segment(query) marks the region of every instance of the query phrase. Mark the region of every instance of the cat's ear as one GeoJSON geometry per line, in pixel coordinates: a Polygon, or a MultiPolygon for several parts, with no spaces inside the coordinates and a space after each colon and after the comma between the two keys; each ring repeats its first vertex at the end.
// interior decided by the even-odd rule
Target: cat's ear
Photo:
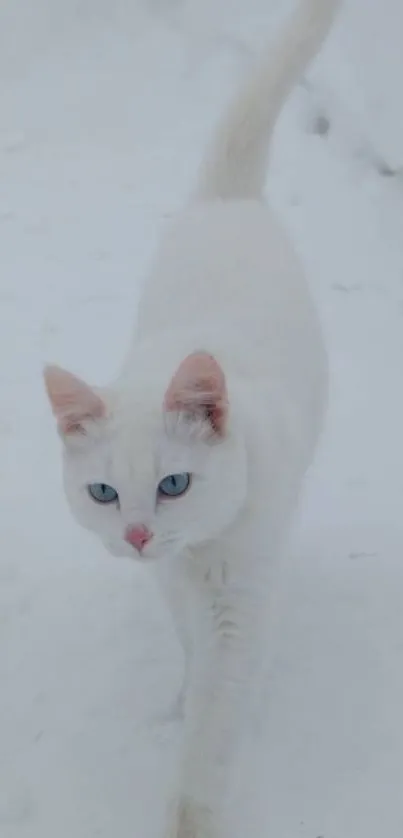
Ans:
{"type": "Polygon", "coordinates": [[[209,353],[197,352],[186,357],[179,366],[168,387],[164,401],[164,408],[169,411],[185,411],[196,416],[202,415],[208,419],[214,432],[220,436],[224,436],[228,411],[228,399],[225,376],[218,362],[209,353]]]}
{"type": "Polygon", "coordinates": [[[87,384],[73,374],[57,366],[50,365],[45,367],[44,374],[45,385],[52,409],[58,423],[59,429],[63,435],[68,436],[85,433],[85,423],[89,420],[96,420],[105,416],[106,409],[102,398],[87,384]]]}

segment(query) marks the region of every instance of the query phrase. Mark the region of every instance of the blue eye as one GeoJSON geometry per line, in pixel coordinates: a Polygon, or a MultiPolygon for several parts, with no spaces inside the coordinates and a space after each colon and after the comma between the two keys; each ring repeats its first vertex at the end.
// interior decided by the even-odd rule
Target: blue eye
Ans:
{"type": "Polygon", "coordinates": [[[93,500],[105,504],[109,504],[118,501],[118,494],[115,489],[107,484],[101,483],[94,483],[89,485],[88,486],[88,491],[93,500]]]}
{"type": "Polygon", "coordinates": [[[167,475],[159,484],[158,491],[161,496],[170,497],[178,497],[184,494],[190,486],[191,478],[189,473],[182,473],[178,474],[167,475]]]}

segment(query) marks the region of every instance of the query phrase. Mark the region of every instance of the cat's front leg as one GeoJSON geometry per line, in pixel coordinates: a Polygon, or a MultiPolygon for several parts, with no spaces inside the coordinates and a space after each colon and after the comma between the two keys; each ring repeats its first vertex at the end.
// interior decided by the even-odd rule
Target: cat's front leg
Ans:
{"type": "Polygon", "coordinates": [[[188,696],[182,759],[180,765],[179,783],[168,833],[169,838],[223,838],[223,831],[225,798],[231,777],[234,761],[252,705],[253,690],[260,667],[261,616],[262,610],[258,598],[243,590],[228,589],[214,594],[208,614],[208,631],[193,670],[188,696]]]}
{"type": "Polygon", "coordinates": [[[191,587],[187,577],[187,566],[184,557],[177,557],[175,564],[167,562],[159,571],[158,579],[162,595],[168,607],[177,639],[183,651],[183,674],[181,684],[173,705],[168,714],[168,719],[176,719],[184,717],[186,698],[190,681],[190,673],[192,661],[193,639],[191,619],[192,607],[191,587]]]}

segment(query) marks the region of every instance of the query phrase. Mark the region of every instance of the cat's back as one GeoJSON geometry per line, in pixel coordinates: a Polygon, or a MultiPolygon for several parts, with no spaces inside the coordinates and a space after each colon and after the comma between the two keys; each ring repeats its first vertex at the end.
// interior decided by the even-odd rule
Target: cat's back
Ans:
{"type": "Polygon", "coordinates": [[[138,338],[149,338],[152,334],[171,330],[193,332],[202,337],[204,329],[207,336],[216,330],[232,344],[235,339],[242,341],[248,334],[251,345],[258,344],[261,350],[290,338],[290,332],[304,340],[316,326],[316,319],[304,273],[286,234],[268,207],[258,201],[217,202],[196,205],[184,212],[173,224],[161,243],[151,274],[145,285],[138,313],[138,338]]]}
{"type": "Polygon", "coordinates": [[[265,425],[273,412],[273,404],[281,419],[292,416],[292,422],[301,429],[306,427],[307,438],[316,435],[316,429],[321,423],[327,388],[327,357],[316,312],[301,265],[285,233],[269,209],[256,200],[199,205],[185,212],[173,225],[162,242],[141,298],[133,344],[124,369],[130,379],[146,371],[147,391],[152,381],[158,404],[174,372],[187,355],[201,350],[212,354],[224,370],[232,397],[237,391],[240,402],[252,404],[265,425]]]}

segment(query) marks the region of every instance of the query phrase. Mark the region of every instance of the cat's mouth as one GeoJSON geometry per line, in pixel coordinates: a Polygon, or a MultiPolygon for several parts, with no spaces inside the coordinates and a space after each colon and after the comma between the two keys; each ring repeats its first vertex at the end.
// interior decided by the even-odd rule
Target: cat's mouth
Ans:
{"type": "Polygon", "coordinates": [[[129,544],[124,540],[117,543],[110,541],[104,542],[109,553],[115,557],[128,559],[143,563],[149,563],[157,561],[165,557],[172,556],[180,553],[184,546],[177,538],[173,538],[161,539],[155,536],[140,550],[129,544]]]}
{"type": "Polygon", "coordinates": [[[132,558],[143,563],[155,561],[159,558],[158,552],[153,544],[153,539],[150,539],[147,544],[142,547],[137,548],[132,546],[132,558]]]}
{"type": "Polygon", "coordinates": [[[145,548],[141,551],[123,541],[118,542],[114,541],[106,541],[104,544],[108,552],[115,558],[124,558],[141,562],[153,561],[158,558],[155,552],[145,548]]]}
{"type": "Polygon", "coordinates": [[[148,562],[151,563],[168,557],[172,557],[181,552],[184,546],[181,541],[176,538],[160,538],[153,536],[148,542],[140,551],[136,550],[135,553],[135,559],[144,563],[148,562]]]}

